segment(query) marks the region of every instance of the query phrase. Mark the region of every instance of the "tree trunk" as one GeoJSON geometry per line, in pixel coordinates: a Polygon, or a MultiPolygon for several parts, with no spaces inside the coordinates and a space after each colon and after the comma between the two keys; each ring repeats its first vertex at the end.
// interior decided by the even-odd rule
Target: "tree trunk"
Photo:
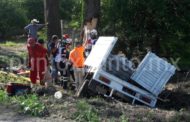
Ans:
{"type": "Polygon", "coordinates": [[[84,4],[84,14],[85,16],[83,21],[84,24],[82,28],[81,35],[81,40],[82,38],[84,42],[88,37],[87,32],[88,31],[93,29],[97,29],[97,27],[100,15],[100,0],[83,0],[84,4]]]}
{"type": "Polygon", "coordinates": [[[84,0],[85,4],[84,6],[85,8],[85,20],[84,20],[87,26],[87,28],[91,30],[92,29],[96,29],[97,27],[98,22],[100,14],[100,0],[84,0]]]}
{"type": "Polygon", "coordinates": [[[46,19],[48,23],[47,36],[48,34],[48,40],[50,40],[52,35],[59,35],[57,36],[61,37],[61,30],[60,26],[59,11],[59,0],[46,0],[46,5],[44,5],[46,8],[46,15],[47,19],[46,19]]]}

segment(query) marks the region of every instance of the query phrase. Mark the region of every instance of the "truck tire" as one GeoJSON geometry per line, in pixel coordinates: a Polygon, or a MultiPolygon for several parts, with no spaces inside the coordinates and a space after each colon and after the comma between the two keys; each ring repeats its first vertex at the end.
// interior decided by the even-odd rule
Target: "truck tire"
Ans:
{"type": "Polygon", "coordinates": [[[92,80],[89,81],[88,88],[93,91],[96,92],[97,92],[96,89],[96,88],[98,84],[98,82],[92,79],[92,80]]]}
{"type": "Polygon", "coordinates": [[[88,89],[89,80],[85,80],[82,85],[79,89],[76,95],[78,97],[88,97],[89,96],[88,93],[89,92],[88,89]]]}

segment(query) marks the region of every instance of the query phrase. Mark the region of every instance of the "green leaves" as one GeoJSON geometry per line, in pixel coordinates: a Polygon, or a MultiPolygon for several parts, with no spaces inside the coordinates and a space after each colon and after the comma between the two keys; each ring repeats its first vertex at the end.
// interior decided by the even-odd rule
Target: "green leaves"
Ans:
{"type": "MultiPolygon", "coordinates": [[[[139,51],[145,51],[145,47],[151,47],[153,51],[154,51],[159,55],[163,55],[169,57],[181,56],[180,64],[187,61],[187,55],[190,55],[190,53],[188,52],[190,44],[189,45],[190,29],[190,13],[189,8],[190,0],[156,0],[152,1],[146,0],[118,0],[120,1],[112,0],[103,0],[102,5],[102,12],[103,14],[101,18],[100,26],[102,35],[113,35],[118,36],[121,41],[121,45],[125,45],[124,47],[128,46],[133,53],[134,48],[138,47],[138,49],[142,49],[139,51]]],[[[124,52],[128,52],[124,48],[124,52]]]]}
{"type": "Polygon", "coordinates": [[[31,19],[35,18],[39,20],[41,22],[39,23],[44,23],[44,9],[43,0],[24,0],[22,4],[22,9],[26,12],[26,16],[29,20],[29,23],[31,19]]]}
{"type": "Polygon", "coordinates": [[[26,113],[24,114],[29,114],[33,116],[44,116],[48,113],[44,104],[39,100],[37,96],[33,94],[29,95],[21,96],[16,96],[12,97],[8,96],[7,95],[5,91],[0,90],[0,103],[4,105],[9,104],[18,104],[20,106],[21,110],[21,112],[26,113]]]}
{"type": "Polygon", "coordinates": [[[45,105],[39,101],[38,97],[35,95],[29,95],[24,98],[24,100],[21,96],[21,100],[18,96],[17,100],[18,98],[18,103],[19,103],[24,113],[26,113],[30,114],[34,116],[43,116],[43,112],[45,111],[45,105]]]}
{"type": "Polygon", "coordinates": [[[0,1],[0,19],[1,17],[0,24],[0,36],[4,37],[10,35],[15,34],[15,35],[19,33],[19,32],[21,33],[25,23],[26,23],[26,17],[24,15],[23,11],[19,8],[16,6],[15,7],[16,3],[15,5],[16,2],[12,3],[13,2],[2,0],[4,1],[0,1]]]}
{"type": "Polygon", "coordinates": [[[98,116],[97,111],[93,108],[84,100],[80,100],[76,105],[77,111],[74,113],[73,118],[75,120],[79,122],[99,122],[100,120],[98,116]]]}
{"type": "Polygon", "coordinates": [[[80,28],[81,22],[82,19],[83,21],[83,10],[81,10],[81,6],[83,6],[83,2],[82,1],[84,0],[60,0],[60,18],[63,19],[64,23],[64,24],[68,24],[63,26],[68,26],[69,24],[69,27],[76,29],[76,28],[80,28]]]}
{"type": "Polygon", "coordinates": [[[0,91],[0,103],[9,103],[10,100],[5,91],[1,90],[0,91]]]}
{"type": "Polygon", "coordinates": [[[11,73],[8,73],[0,71],[0,83],[7,83],[11,82],[18,83],[25,83],[25,84],[29,83],[27,79],[21,76],[17,76],[11,73]]]}

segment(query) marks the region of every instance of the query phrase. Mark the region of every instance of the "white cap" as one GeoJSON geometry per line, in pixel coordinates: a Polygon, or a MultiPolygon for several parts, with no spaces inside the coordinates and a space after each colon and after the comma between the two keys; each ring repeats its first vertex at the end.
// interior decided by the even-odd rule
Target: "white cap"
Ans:
{"type": "Polygon", "coordinates": [[[31,22],[32,23],[38,23],[40,22],[36,19],[32,19],[31,22]]]}

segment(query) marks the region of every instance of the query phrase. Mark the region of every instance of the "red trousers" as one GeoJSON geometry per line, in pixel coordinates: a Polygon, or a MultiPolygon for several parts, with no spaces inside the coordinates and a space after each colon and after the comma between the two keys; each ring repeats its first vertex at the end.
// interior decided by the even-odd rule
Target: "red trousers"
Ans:
{"type": "Polygon", "coordinates": [[[31,59],[31,63],[30,78],[32,83],[35,84],[36,84],[37,79],[39,79],[41,82],[44,78],[45,72],[47,66],[47,62],[46,58],[39,58],[37,59],[31,59]]]}
{"type": "Polygon", "coordinates": [[[47,58],[46,60],[47,49],[45,48],[41,45],[32,40],[32,41],[29,39],[27,47],[28,48],[29,60],[29,64],[31,69],[30,70],[30,78],[32,83],[35,84],[36,84],[37,79],[39,78],[40,81],[44,79],[45,69],[46,71],[47,65],[47,58]]]}

